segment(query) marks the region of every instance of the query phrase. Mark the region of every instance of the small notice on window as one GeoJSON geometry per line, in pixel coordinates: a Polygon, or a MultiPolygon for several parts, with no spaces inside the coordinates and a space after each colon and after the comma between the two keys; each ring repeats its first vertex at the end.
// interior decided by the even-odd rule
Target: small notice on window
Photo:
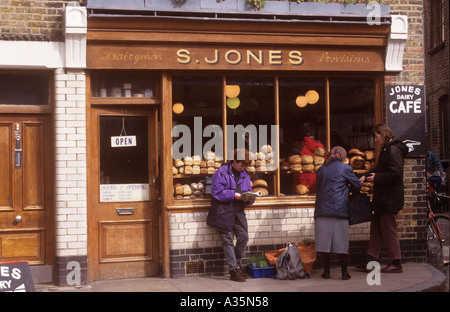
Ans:
{"type": "Polygon", "coordinates": [[[145,201],[149,201],[150,198],[149,193],[149,184],[100,184],[100,202],[128,202],[145,201]]]}
{"type": "Polygon", "coordinates": [[[136,138],[136,136],[112,136],[111,139],[111,147],[132,147],[137,145],[136,138]]]}

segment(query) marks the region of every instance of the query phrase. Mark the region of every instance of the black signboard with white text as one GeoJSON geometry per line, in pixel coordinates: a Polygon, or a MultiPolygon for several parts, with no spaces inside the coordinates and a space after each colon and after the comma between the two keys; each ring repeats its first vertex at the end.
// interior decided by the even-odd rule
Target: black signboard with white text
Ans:
{"type": "Polygon", "coordinates": [[[6,262],[0,263],[0,292],[34,292],[35,290],[29,266],[26,261],[17,261],[13,262],[6,262]]]}
{"type": "Polygon", "coordinates": [[[422,85],[386,85],[386,92],[387,114],[387,125],[394,131],[396,139],[402,141],[408,146],[409,150],[407,157],[420,157],[426,155],[426,133],[425,124],[426,120],[425,95],[425,87],[422,85]]]}

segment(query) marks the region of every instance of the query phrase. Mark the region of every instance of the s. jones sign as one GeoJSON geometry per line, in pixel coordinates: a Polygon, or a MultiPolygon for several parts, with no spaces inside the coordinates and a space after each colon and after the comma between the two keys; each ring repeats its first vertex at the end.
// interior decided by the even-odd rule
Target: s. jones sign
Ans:
{"type": "Polygon", "coordinates": [[[149,46],[141,45],[116,45],[110,46],[91,44],[88,48],[88,68],[136,69],[171,69],[214,70],[273,70],[346,71],[350,70],[367,71],[384,71],[384,65],[382,50],[354,49],[350,51],[336,48],[317,49],[309,47],[256,48],[252,47],[219,47],[187,46],[179,47],[156,45],[149,46]]]}

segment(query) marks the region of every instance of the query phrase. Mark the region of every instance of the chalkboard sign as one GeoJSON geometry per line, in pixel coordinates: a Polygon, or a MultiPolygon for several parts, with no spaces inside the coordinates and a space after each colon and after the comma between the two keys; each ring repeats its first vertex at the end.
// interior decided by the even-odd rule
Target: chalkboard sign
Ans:
{"type": "Polygon", "coordinates": [[[387,114],[387,124],[395,132],[395,138],[403,142],[408,146],[409,150],[407,157],[420,157],[426,155],[426,135],[425,124],[426,120],[425,95],[425,87],[422,85],[386,85],[386,92],[387,114]]]}
{"type": "Polygon", "coordinates": [[[28,263],[25,261],[18,261],[16,262],[8,262],[0,263],[0,292],[35,292],[34,284],[32,280],[31,272],[28,263]]]}

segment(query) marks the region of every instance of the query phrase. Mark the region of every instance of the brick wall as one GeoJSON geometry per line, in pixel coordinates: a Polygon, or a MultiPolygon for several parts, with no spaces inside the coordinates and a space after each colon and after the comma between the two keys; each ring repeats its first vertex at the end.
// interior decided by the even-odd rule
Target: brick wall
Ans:
{"type": "MultiPolygon", "coordinates": [[[[63,18],[63,9],[66,3],[73,1],[65,0],[0,0],[0,25],[1,29],[0,36],[0,40],[13,40],[36,41],[64,41],[63,18]]],[[[81,5],[85,5],[86,0],[77,0],[81,5]]]]}
{"type": "MultiPolygon", "coordinates": [[[[55,204],[56,226],[56,255],[57,261],[56,280],[59,285],[65,284],[65,279],[67,275],[67,263],[71,261],[79,261],[82,268],[86,266],[87,256],[87,215],[86,180],[86,120],[85,75],[84,71],[73,71],[62,69],[55,69],[55,108],[54,112],[55,128],[55,204]]],[[[81,277],[85,282],[87,274],[81,277]]]]}
{"type": "Polygon", "coordinates": [[[450,50],[449,46],[450,42],[449,27],[449,7],[450,5],[448,1],[444,1],[444,9],[445,23],[446,27],[444,44],[436,47],[434,43],[435,32],[433,28],[433,22],[435,18],[431,1],[425,1],[425,19],[424,28],[425,34],[425,58],[427,67],[426,76],[428,114],[429,132],[430,147],[441,160],[449,154],[444,155],[443,146],[442,142],[444,137],[440,127],[440,120],[439,99],[444,96],[450,93],[449,87],[450,71],[449,56],[450,50]]]}

